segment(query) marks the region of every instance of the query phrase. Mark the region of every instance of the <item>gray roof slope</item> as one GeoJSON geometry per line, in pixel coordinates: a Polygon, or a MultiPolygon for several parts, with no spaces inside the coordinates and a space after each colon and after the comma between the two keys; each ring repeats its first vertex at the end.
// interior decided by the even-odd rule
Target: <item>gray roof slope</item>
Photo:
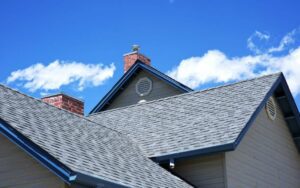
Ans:
{"type": "Polygon", "coordinates": [[[180,179],[174,176],[159,166],[143,155],[139,148],[125,136],[104,126],[94,123],[87,119],[57,108],[8,88],[0,84],[0,117],[18,131],[75,172],[79,172],[87,175],[130,187],[191,187],[180,179]]]}
{"type": "Polygon", "coordinates": [[[116,109],[101,112],[90,115],[89,118],[94,121],[108,126],[127,135],[138,143],[142,150],[146,153],[148,157],[158,157],[215,147],[234,143],[250,118],[277,79],[279,78],[280,73],[269,75],[224,86],[214,88],[206,90],[187,93],[144,103],[116,109]]]}

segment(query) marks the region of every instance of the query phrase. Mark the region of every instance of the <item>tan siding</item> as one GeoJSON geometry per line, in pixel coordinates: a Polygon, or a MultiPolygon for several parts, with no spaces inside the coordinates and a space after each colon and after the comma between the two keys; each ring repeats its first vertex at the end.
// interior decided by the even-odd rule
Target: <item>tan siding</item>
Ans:
{"type": "Polygon", "coordinates": [[[48,188],[46,187],[53,188],[63,188],[65,183],[61,180],[55,175],[36,161],[30,156],[2,135],[0,133],[0,187],[29,188],[41,188],[39,187],[48,188]]]}
{"type": "Polygon", "coordinates": [[[219,154],[217,155],[205,156],[192,158],[190,159],[177,162],[174,169],[174,172],[178,174],[185,179],[194,185],[198,187],[205,188],[224,188],[224,156],[223,154],[219,154]]]}
{"type": "Polygon", "coordinates": [[[225,157],[226,161],[226,169],[228,188],[253,187],[290,187],[296,188],[300,187],[300,157],[281,112],[277,104],[277,117],[274,122],[268,118],[264,107],[257,118],[235,151],[226,153],[225,157]]]}
{"type": "Polygon", "coordinates": [[[138,74],[129,84],[122,92],[119,96],[118,96],[112,101],[110,106],[106,109],[111,109],[130,105],[138,103],[140,100],[144,100],[149,101],[174,95],[176,95],[182,93],[182,92],[167,84],[163,81],[143,71],[142,71],[138,73],[138,74]],[[153,84],[151,93],[147,96],[141,97],[137,94],[136,95],[136,90],[135,86],[138,80],[143,77],[147,77],[151,79],[153,84]]]}

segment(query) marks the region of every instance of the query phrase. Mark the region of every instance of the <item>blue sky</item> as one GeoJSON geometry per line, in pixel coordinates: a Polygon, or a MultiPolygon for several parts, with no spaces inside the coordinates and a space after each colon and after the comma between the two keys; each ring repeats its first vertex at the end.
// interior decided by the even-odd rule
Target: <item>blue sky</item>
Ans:
{"type": "Polygon", "coordinates": [[[0,2],[0,57],[1,67],[0,82],[10,86],[30,95],[38,98],[43,94],[56,93],[62,91],[83,99],[85,103],[86,113],[92,108],[123,74],[123,62],[122,55],[130,51],[132,44],[140,44],[142,53],[151,58],[153,66],[196,89],[200,89],[284,70],[299,107],[300,101],[300,50],[299,35],[300,19],[299,13],[300,1],[205,1],[161,0],[143,1],[137,0],[123,1],[119,0],[101,1],[72,1],[50,0],[46,1],[30,0],[26,1],[6,0],[0,2]],[[58,79],[65,80],[59,83],[58,79]]]}

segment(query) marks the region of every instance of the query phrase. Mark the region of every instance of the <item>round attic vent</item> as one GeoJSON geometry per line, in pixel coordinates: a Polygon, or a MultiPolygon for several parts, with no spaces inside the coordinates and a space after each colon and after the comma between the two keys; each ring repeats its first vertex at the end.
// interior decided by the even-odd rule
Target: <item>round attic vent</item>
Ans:
{"type": "Polygon", "coordinates": [[[139,79],[137,83],[136,84],[136,93],[140,96],[145,96],[149,94],[151,92],[152,88],[152,82],[149,78],[145,77],[140,79],[139,79]]]}
{"type": "Polygon", "coordinates": [[[276,109],[276,105],[273,97],[270,97],[267,102],[266,105],[266,111],[268,115],[268,116],[271,120],[275,120],[277,114],[276,109]]]}

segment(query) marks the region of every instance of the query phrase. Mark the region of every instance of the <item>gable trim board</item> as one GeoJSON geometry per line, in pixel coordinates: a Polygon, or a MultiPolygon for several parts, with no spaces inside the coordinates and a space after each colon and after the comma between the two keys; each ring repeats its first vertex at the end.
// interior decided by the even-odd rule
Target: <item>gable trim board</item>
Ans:
{"type": "Polygon", "coordinates": [[[143,62],[137,60],[133,66],[126,72],[112,88],[100,101],[89,113],[90,114],[95,113],[100,111],[108,104],[110,100],[114,98],[118,91],[122,89],[122,88],[136,72],[140,69],[145,71],[158,78],[162,80],[166,83],[180,90],[185,93],[185,92],[189,92],[193,91],[192,89],[173,79],[165,74],[164,74],[152,67],[143,63],[143,62]]]}
{"type": "Polygon", "coordinates": [[[279,103],[279,107],[280,106],[282,110],[284,106],[289,106],[291,110],[291,112],[282,112],[284,113],[284,117],[286,121],[294,141],[296,145],[299,152],[300,152],[300,139],[299,141],[300,133],[300,118],[298,109],[294,99],[291,93],[287,83],[282,73],[281,74],[281,84],[284,94],[284,96],[278,96],[277,99],[279,103]]]}
{"type": "Polygon", "coordinates": [[[127,186],[125,186],[103,180],[80,173],[73,171],[63,164],[57,160],[48,153],[27,138],[16,130],[3,120],[0,117],[0,133],[10,140],[10,141],[18,146],[28,154],[38,161],[41,164],[52,172],[60,178],[69,185],[73,183],[78,183],[93,186],[104,185],[107,187],[114,187],[123,188],[127,186]]]}
{"type": "Polygon", "coordinates": [[[282,89],[283,92],[281,96],[275,96],[276,100],[277,99],[283,98],[287,100],[279,103],[280,109],[284,104],[290,107],[292,111],[288,113],[289,112],[283,112],[286,121],[291,134],[299,152],[300,152],[300,118],[298,110],[295,102],[290,91],[286,81],[282,73],[281,72],[279,78],[275,81],[270,90],[269,90],[260,104],[256,109],[238,136],[233,143],[226,144],[202,149],[183,152],[165,155],[151,158],[157,162],[162,163],[170,161],[168,160],[173,160],[177,158],[187,158],[198,155],[205,155],[220,152],[232,151],[236,149],[243,138],[257,117],[259,113],[264,107],[267,101],[277,90],[282,89]]]}

